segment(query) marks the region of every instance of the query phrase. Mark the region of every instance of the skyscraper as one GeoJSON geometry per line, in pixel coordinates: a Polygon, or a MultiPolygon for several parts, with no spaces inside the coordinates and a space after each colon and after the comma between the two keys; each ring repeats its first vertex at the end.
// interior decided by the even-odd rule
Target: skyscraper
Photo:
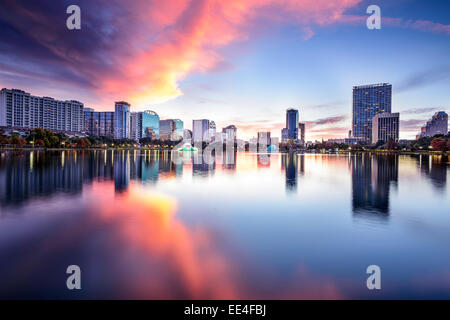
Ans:
{"type": "Polygon", "coordinates": [[[131,124],[130,121],[130,104],[124,101],[120,101],[115,103],[115,112],[114,116],[115,128],[114,127],[115,133],[115,139],[130,139],[131,130],[130,129],[131,124]]]}
{"type": "Polygon", "coordinates": [[[282,143],[286,143],[288,138],[288,132],[287,128],[283,128],[281,131],[281,141],[282,143]]]}
{"type": "Polygon", "coordinates": [[[80,102],[73,100],[60,101],[49,97],[38,97],[17,89],[9,89],[3,88],[0,92],[0,126],[25,128],[29,129],[38,128],[69,132],[82,132],[84,127],[84,105],[80,102]]]}
{"type": "Polygon", "coordinates": [[[237,130],[236,126],[232,125],[230,125],[222,129],[223,137],[223,139],[225,143],[230,142],[235,142],[237,137],[237,130]]]}
{"type": "Polygon", "coordinates": [[[370,142],[372,137],[372,118],[378,113],[391,112],[392,89],[392,85],[387,83],[382,83],[380,84],[366,85],[353,87],[353,108],[352,129],[353,137],[363,141],[370,142]]]}
{"type": "Polygon", "coordinates": [[[299,114],[297,109],[288,109],[286,113],[286,122],[287,136],[287,140],[291,142],[295,142],[298,138],[299,120],[299,114]]]}
{"type": "Polygon", "coordinates": [[[209,136],[211,141],[214,141],[216,137],[216,125],[214,121],[210,121],[210,123],[209,136]]]}
{"type": "Polygon", "coordinates": [[[399,138],[399,113],[392,113],[386,112],[380,113],[375,115],[372,121],[372,136],[371,143],[377,143],[378,141],[382,141],[386,142],[392,140],[397,142],[399,138]]]}
{"type": "Polygon", "coordinates": [[[268,132],[258,132],[257,135],[257,143],[262,145],[266,145],[267,146],[271,144],[271,132],[267,131],[268,132]]]}
{"type": "Polygon", "coordinates": [[[182,120],[178,119],[173,119],[175,126],[175,135],[173,136],[173,140],[175,141],[183,139],[184,131],[184,124],[182,120]]]}
{"type": "Polygon", "coordinates": [[[166,141],[170,141],[175,140],[176,132],[176,125],[174,120],[170,119],[165,119],[167,120],[160,120],[159,123],[159,129],[160,139],[166,141]]]}
{"type": "Polygon", "coordinates": [[[304,142],[305,144],[305,123],[299,123],[299,138],[303,144],[304,142]]]}
{"type": "Polygon", "coordinates": [[[210,121],[206,119],[202,119],[198,120],[193,120],[193,131],[192,133],[193,135],[192,139],[194,143],[199,142],[208,142],[210,141],[209,134],[210,125],[210,121]]]}
{"type": "Polygon", "coordinates": [[[114,112],[97,112],[90,108],[84,108],[84,132],[89,135],[94,136],[101,136],[110,138],[114,138],[114,112]]]}
{"type": "Polygon", "coordinates": [[[435,113],[432,117],[421,129],[421,131],[417,138],[426,137],[431,137],[437,134],[441,134],[446,135],[448,132],[448,115],[445,111],[440,111],[435,113]]]}

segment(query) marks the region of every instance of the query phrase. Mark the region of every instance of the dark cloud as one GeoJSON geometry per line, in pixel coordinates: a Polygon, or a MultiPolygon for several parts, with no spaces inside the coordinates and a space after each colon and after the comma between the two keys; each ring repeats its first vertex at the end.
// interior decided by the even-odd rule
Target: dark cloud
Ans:
{"type": "Polygon", "coordinates": [[[0,73],[0,81],[7,81],[11,78],[18,77],[49,81],[58,81],[75,84],[81,87],[96,87],[96,77],[109,71],[116,53],[121,50],[126,51],[119,43],[131,29],[124,26],[120,28],[122,22],[120,18],[127,11],[124,5],[120,6],[118,1],[108,1],[107,11],[103,1],[63,1],[43,0],[37,1],[25,0],[1,0],[0,5],[0,69],[11,71],[0,73]],[[73,3],[81,7],[82,29],[74,31],[68,30],[66,26],[66,8],[73,3]]]}
{"type": "Polygon", "coordinates": [[[406,131],[419,131],[421,127],[425,124],[427,120],[421,119],[411,119],[409,120],[400,120],[400,129],[406,131]]]}
{"type": "Polygon", "coordinates": [[[425,108],[417,108],[401,111],[402,114],[417,114],[432,113],[440,109],[441,108],[435,107],[427,107],[425,108]]]}
{"type": "Polygon", "coordinates": [[[310,128],[321,125],[326,125],[338,123],[343,121],[347,119],[347,116],[345,115],[338,115],[340,116],[335,116],[324,118],[319,119],[312,121],[306,121],[306,126],[310,128]]]}
{"type": "Polygon", "coordinates": [[[441,66],[443,67],[436,68],[419,73],[413,75],[403,80],[400,84],[396,86],[396,92],[403,92],[414,89],[427,86],[438,82],[445,81],[450,79],[450,66],[441,66]]]}

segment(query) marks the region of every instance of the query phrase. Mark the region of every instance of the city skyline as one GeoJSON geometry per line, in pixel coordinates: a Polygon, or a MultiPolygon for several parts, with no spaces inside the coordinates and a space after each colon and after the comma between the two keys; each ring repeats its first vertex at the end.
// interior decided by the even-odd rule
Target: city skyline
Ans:
{"type": "MultiPolygon", "coordinates": [[[[167,140],[175,141],[181,139],[191,140],[185,133],[184,121],[180,119],[161,119],[154,110],[134,111],[129,103],[125,101],[115,101],[115,111],[97,111],[76,100],[59,100],[48,96],[41,97],[35,96],[21,89],[14,88],[10,89],[4,88],[0,92],[0,126],[7,127],[29,129],[39,128],[120,139],[126,138],[138,141],[143,138],[167,140]]],[[[387,83],[353,86],[352,124],[347,137],[343,136],[337,139],[326,139],[333,142],[344,140],[349,144],[353,144],[359,141],[375,144],[378,140],[388,141],[377,137],[393,137],[394,141],[398,142],[400,138],[400,125],[399,113],[391,113],[391,107],[392,85],[387,83]],[[393,123],[387,121],[388,127],[372,128],[372,121],[378,120],[378,115],[384,118],[393,116],[397,118],[393,123]],[[385,132],[379,136],[378,129],[385,132]]],[[[238,128],[233,124],[222,127],[222,133],[216,133],[216,125],[214,120],[208,119],[193,119],[191,131],[192,141],[202,141],[206,142],[234,140],[238,139],[247,141],[258,140],[260,132],[273,133],[270,129],[261,129],[251,134],[250,138],[238,137],[237,132],[238,128]],[[201,123],[201,128],[196,128],[196,122],[201,123]]],[[[306,139],[306,126],[309,121],[299,122],[299,109],[289,107],[286,111],[286,122],[280,132],[280,136],[272,135],[273,138],[284,143],[291,142],[304,144],[314,141],[306,139]]],[[[426,126],[421,126],[421,131],[414,139],[424,136],[433,136],[432,132],[444,135],[448,133],[448,114],[444,111],[438,111],[426,122],[426,126]]]]}
{"type": "Polygon", "coordinates": [[[100,3],[93,1],[76,1],[83,13],[82,30],[70,32],[65,25],[45,21],[65,21],[65,5],[43,0],[39,5],[30,1],[1,3],[0,20],[4,26],[0,35],[1,58],[0,87],[27,88],[37,95],[80,100],[88,107],[107,112],[117,100],[129,101],[135,111],[155,110],[164,119],[182,118],[186,124],[201,118],[213,119],[219,129],[234,123],[242,138],[248,139],[261,130],[279,134],[284,125],[282,111],[299,105],[299,122],[305,122],[307,140],[345,137],[351,125],[351,94],[349,88],[356,85],[385,82],[392,83],[392,109],[402,114],[400,125],[400,139],[413,139],[434,112],[442,110],[448,113],[450,74],[449,50],[450,20],[444,13],[450,11],[450,3],[443,1],[433,1],[433,11],[426,9],[427,2],[410,0],[398,2],[378,1],[382,14],[382,30],[368,30],[366,25],[368,1],[247,1],[213,5],[206,1],[187,7],[184,2],[163,4],[158,3],[149,8],[146,1],[137,1],[132,4],[116,0],[98,16],[100,3]],[[123,11],[125,4],[128,8],[122,19],[112,19],[123,11]],[[210,4],[212,10],[204,10],[210,4]]]}

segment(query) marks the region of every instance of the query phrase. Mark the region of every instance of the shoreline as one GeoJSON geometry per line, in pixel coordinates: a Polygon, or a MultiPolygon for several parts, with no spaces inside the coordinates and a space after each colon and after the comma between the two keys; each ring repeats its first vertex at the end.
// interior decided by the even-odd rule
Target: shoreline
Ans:
{"type": "MultiPolygon", "coordinates": [[[[388,154],[411,155],[418,155],[422,154],[429,155],[435,155],[450,156],[450,151],[443,152],[441,151],[431,151],[427,150],[419,151],[409,151],[375,150],[342,150],[327,152],[322,152],[318,151],[312,152],[305,150],[301,150],[291,151],[285,150],[287,151],[267,152],[261,152],[265,154],[268,153],[293,153],[316,154],[340,154],[363,153],[388,154]]],[[[137,147],[121,148],[109,147],[105,148],[101,147],[81,148],[56,148],[34,147],[0,147],[0,151],[111,151],[134,150],[157,151],[178,151],[173,149],[167,148],[143,148],[137,147]]]]}

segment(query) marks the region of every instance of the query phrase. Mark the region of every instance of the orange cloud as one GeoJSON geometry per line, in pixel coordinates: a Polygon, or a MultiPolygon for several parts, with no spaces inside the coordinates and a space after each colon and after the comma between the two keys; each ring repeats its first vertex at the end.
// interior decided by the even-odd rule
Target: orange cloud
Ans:
{"type": "Polygon", "coordinates": [[[130,35],[128,43],[123,43],[125,50],[129,48],[129,54],[114,61],[116,73],[100,80],[101,96],[106,94],[112,99],[127,99],[134,104],[142,104],[150,102],[161,102],[183,94],[177,83],[193,72],[207,72],[223,62],[219,49],[233,42],[247,39],[253,28],[260,24],[274,24],[289,21],[303,29],[305,40],[313,35],[312,25],[329,25],[339,20],[347,9],[358,4],[361,0],[330,1],[326,0],[230,0],[226,1],[204,0],[195,1],[177,0],[168,2],[163,1],[151,2],[142,1],[130,8],[135,14],[135,23],[143,24],[138,34],[130,35]]]}

